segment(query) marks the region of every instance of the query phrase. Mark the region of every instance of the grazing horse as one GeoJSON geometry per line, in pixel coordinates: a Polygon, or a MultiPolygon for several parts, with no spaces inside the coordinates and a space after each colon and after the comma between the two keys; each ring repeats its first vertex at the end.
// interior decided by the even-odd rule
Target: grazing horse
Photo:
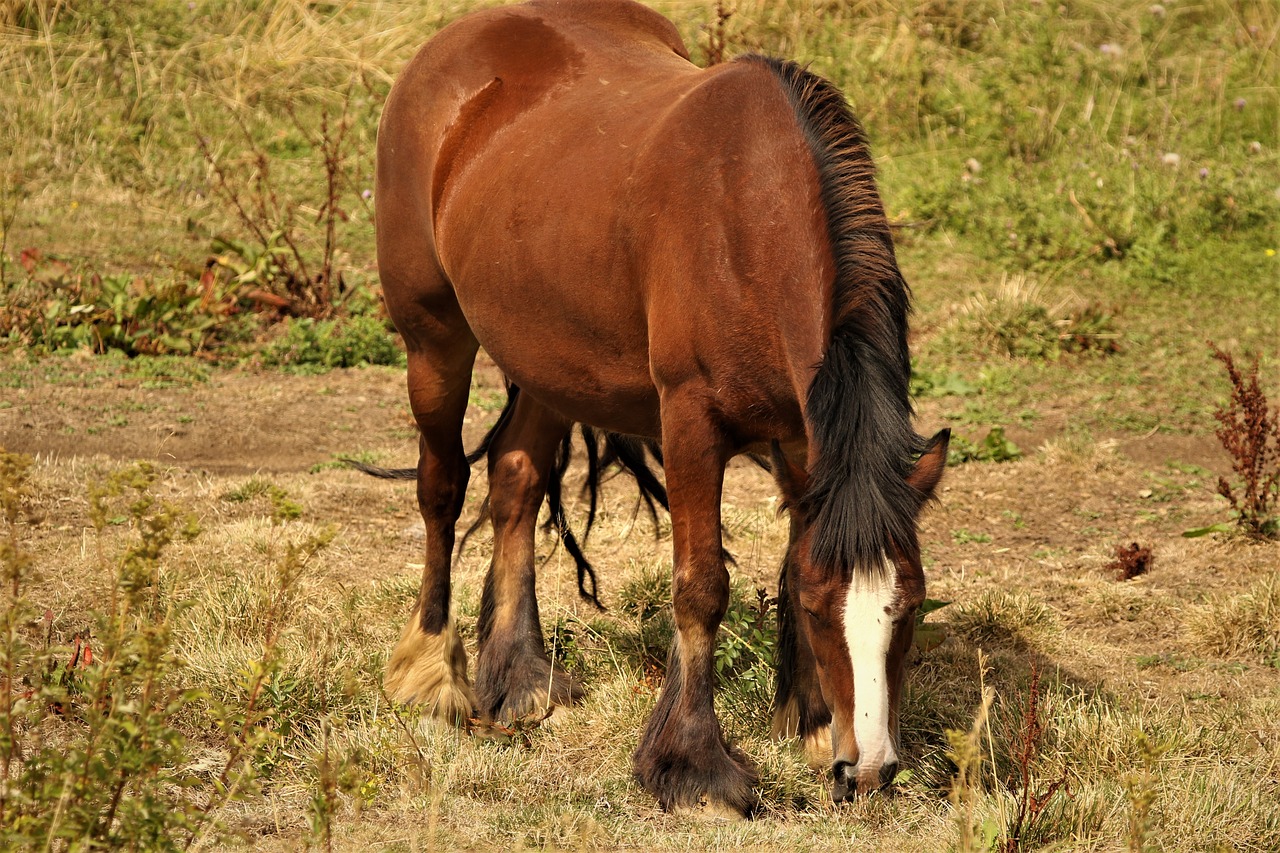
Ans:
{"type": "Polygon", "coordinates": [[[715,636],[730,597],[719,515],[725,466],[738,453],[767,455],[790,516],[790,542],[782,569],[775,733],[823,750],[837,801],[877,789],[894,777],[904,660],[924,591],[916,518],[943,474],[948,432],[926,441],[912,429],[907,339],[908,289],[898,268],[864,133],[835,86],[793,63],[753,55],[707,69],[696,68],[672,23],[631,0],[537,0],[471,14],[442,29],[405,68],[384,106],[377,146],[377,252],[387,307],[407,346],[409,399],[421,434],[417,495],[426,530],[425,566],[417,604],[387,667],[388,693],[449,718],[511,719],[580,698],[581,689],[545,652],[535,595],[534,526],[563,440],[575,424],[659,442],[672,524],[675,637],[663,687],[634,756],[635,777],[666,809],[701,808],[747,815],[756,806],[755,774],[742,754],[725,743],[713,708],[715,636]],[[474,690],[450,610],[450,558],[469,473],[461,431],[477,347],[482,345],[519,392],[487,449],[494,557],[483,588],[474,690]]]}

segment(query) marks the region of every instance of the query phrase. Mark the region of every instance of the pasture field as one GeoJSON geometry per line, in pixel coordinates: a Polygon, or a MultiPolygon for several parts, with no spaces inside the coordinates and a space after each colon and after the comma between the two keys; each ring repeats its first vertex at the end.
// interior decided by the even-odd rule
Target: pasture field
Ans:
{"type": "MultiPolygon", "coordinates": [[[[786,532],[770,477],[745,462],[731,467],[723,510],[736,590],[719,649],[721,724],[760,770],[762,810],[755,821],[727,823],[667,815],[631,780],[630,756],[658,691],[668,638],[670,545],[621,476],[609,482],[589,545],[607,612],[578,600],[572,562],[549,534],[540,541],[540,610],[550,652],[586,679],[587,699],[544,722],[467,733],[441,728],[384,699],[380,673],[415,596],[422,548],[412,485],[371,480],[336,463],[340,455],[397,468],[417,460],[399,350],[380,316],[373,242],[372,147],[380,105],[398,69],[435,30],[477,4],[439,0],[0,0],[0,450],[0,560],[5,586],[0,632],[0,847],[13,848],[491,849],[520,848],[1007,850],[1280,850],[1280,543],[1236,534],[1217,477],[1236,478],[1214,430],[1231,388],[1207,341],[1258,367],[1262,389],[1280,404],[1280,12],[1272,0],[909,3],[895,0],[654,1],[678,25],[698,62],[755,50],[802,60],[843,87],[870,134],[902,267],[916,294],[912,338],[920,432],[953,427],[953,462],[921,531],[932,610],[911,657],[902,721],[903,763],[893,793],[838,807],[795,745],[770,740],[772,603],[786,532]],[[1133,545],[1142,574],[1119,581],[1116,548],[1133,545]]],[[[454,572],[456,613],[473,658],[479,593],[492,548],[483,529],[462,548],[454,572]]],[[[482,357],[465,430],[472,446],[502,408],[501,374],[482,357]]],[[[486,484],[477,466],[462,523],[475,520],[486,484]]]]}

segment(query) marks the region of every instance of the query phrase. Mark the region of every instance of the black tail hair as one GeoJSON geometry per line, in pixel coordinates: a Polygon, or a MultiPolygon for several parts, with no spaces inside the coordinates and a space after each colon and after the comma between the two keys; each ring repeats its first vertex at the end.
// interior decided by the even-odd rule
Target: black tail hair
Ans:
{"type": "MultiPolygon", "coordinates": [[[[658,528],[658,506],[669,512],[667,492],[651,464],[663,465],[660,446],[654,440],[606,432],[581,424],[580,433],[586,452],[588,470],[582,488],[588,500],[588,511],[580,542],[569,525],[563,499],[564,481],[572,456],[573,432],[567,433],[561,443],[550,472],[546,496],[549,513],[545,528],[554,531],[576,565],[579,595],[600,609],[605,609],[598,596],[598,580],[594,569],[582,550],[595,523],[601,483],[624,470],[635,479],[638,490],[637,513],[643,504],[653,521],[656,535],[658,528]]],[[[520,392],[519,387],[509,383],[507,387],[508,398],[495,423],[466,457],[469,465],[487,457],[494,441],[510,421],[520,392]]],[[[417,468],[387,469],[344,457],[343,463],[366,474],[384,479],[417,480],[417,468]]],[[[460,538],[457,547],[460,552],[472,535],[490,518],[490,497],[486,494],[477,517],[460,538]]]]}
{"type": "Polygon", "coordinates": [[[572,457],[573,435],[571,431],[563,438],[549,476],[546,498],[550,514],[544,527],[554,531],[576,565],[579,594],[600,609],[606,609],[599,600],[596,572],[580,547],[586,544],[595,521],[601,483],[610,477],[603,476],[614,466],[633,475],[638,489],[637,510],[642,503],[651,515],[656,535],[658,528],[657,505],[669,512],[669,504],[665,488],[651,467],[646,452],[660,467],[662,463],[661,451],[655,441],[605,432],[581,423],[580,433],[586,451],[588,471],[581,489],[588,499],[588,510],[580,544],[569,525],[562,498],[564,479],[572,457]],[[590,580],[590,591],[585,585],[590,580]]]}

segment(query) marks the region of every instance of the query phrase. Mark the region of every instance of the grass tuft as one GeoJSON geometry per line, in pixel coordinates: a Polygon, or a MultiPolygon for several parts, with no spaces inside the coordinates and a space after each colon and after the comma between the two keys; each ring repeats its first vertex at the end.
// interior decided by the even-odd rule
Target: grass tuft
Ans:
{"type": "Polygon", "coordinates": [[[1078,297],[1066,297],[1052,303],[1045,299],[1041,286],[1022,276],[1006,276],[993,295],[976,294],[960,308],[953,335],[958,340],[972,339],[982,351],[1013,358],[1036,360],[1056,360],[1065,354],[1087,352],[1105,353],[1117,351],[1119,338],[1111,318],[1096,306],[1080,303],[1078,297]]]}
{"type": "Polygon", "coordinates": [[[973,600],[955,603],[948,611],[948,624],[955,633],[964,637],[974,644],[984,648],[1028,644],[1034,645],[1040,640],[1057,632],[1059,628],[1058,619],[1052,610],[1034,597],[1023,593],[987,592],[973,600]]]}
{"type": "Polygon", "coordinates": [[[1280,574],[1256,583],[1240,595],[1218,598],[1190,612],[1185,619],[1185,629],[1194,648],[1202,653],[1223,659],[1248,661],[1280,668],[1280,574]]]}

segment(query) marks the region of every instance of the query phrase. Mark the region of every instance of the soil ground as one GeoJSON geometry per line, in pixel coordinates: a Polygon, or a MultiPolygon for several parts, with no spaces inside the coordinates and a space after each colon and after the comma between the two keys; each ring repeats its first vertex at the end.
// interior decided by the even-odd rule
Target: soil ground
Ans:
{"type": "MultiPolygon", "coordinates": [[[[85,354],[36,363],[10,358],[5,365],[8,387],[0,387],[0,445],[14,451],[60,458],[101,456],[121,460],[148,459],[182,468],[230,476],[246,473],[303,471],[342,455],[376,450],[387,464],[416,464],[416,429],[407,405],[404,370],[386,368],[340,369],[317,375],[241,370],[215,371],[207,382],[127,375],[123,362],[99,359],[85,354]]],[[[1114,446],[1120,456],[1155,470],[1171,462],[1217,470],[1229,460],[1213,436],[1153,432],[1147,435],[1094,433],[1100,444],[1114,446]]],[[[504,397],[500,371],[481,353],[473,382],[473,407],[463,427],[468,446],[473,445],[493,421],[504,397]]],[[[1072,409],[1045,394],[1033,426],[1005,426],[1006,435],[1018,446],[1032,450],[1064,432],[1072,421],[1072,409]]],[[[922,431],[941,424],[948,409],[941,401],[920,401],[917,422],[922,431]]]]}

